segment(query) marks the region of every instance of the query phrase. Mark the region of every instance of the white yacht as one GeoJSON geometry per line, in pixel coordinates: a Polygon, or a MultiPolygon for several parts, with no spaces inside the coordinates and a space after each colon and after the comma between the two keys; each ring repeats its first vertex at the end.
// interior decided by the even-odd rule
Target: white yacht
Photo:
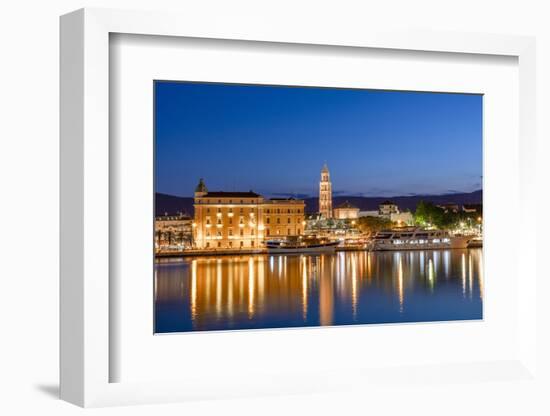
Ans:
{"type": "Polygon", "coordinates": [[[448,231],[442,230],[427,230],[419,228],[408,229],[390,230],[378,232],[370,242],[368,246],[369,250],[379,251],[416,250],[439,249],[467,248],[469,241],[473,239],[473,236],[453,236],[448,231]]]}

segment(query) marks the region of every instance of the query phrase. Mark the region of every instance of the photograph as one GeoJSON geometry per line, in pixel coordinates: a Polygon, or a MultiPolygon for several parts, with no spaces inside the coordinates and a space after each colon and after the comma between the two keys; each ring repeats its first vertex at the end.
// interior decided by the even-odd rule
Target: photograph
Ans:
{"type": "Polygon", "coordinates": [[[482,320],[484,291],[483,260],[483,94],[475,94],[280,85],[243,84],[154,80],[154,254],[154,334],[169,333],[449,321],[482,320]]]}

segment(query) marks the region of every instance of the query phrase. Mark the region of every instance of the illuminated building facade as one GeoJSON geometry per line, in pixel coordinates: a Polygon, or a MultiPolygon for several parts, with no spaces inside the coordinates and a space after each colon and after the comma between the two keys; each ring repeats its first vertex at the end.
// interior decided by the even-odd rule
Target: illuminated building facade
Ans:
{"type": "Polygon", "coordinates": [[[155,218],[155,247],[161,250],[165,248],[187,248],[191,247],[192,241],[192,218],[182,213],[178,213],[175,215],[166,214],[155,218]]]}
{"type": "Polygon", "coordinates": [[[321,174],[321,178],[319,192],[319,211],[322,216],[326,219],[332,218],[333,214],[332,205],[332,187],[330,179],[330,174],[327,165],[325,164],[322,169],[321,174]]]}
{"type": "Polygon", "coordinates": [[[351,204],[347,201],[334,208],[334,219],[357,219],[359,216],[359,209],[351,204]]]}
{"type": "Polygon", "coordinates": [[[266,199],[262,196],[254,192],[209,192],[202,178],[195,191],[194,206],[195,215],[193,225],[194,247],[200,249],[252,249],[263,248],[265,240],[273,238],[284,238],[288,236],[298,236],[303,234],[305,201],[291,198],[287,199],[266,199]]]}
{"type": "Polygon", "coordinates": [[[397,214],[400,212],[398,206],[394,203],[392,201],[386,200],[379,205],[379,212],[380,216],[384,216],[389,218],[392,214],[397,214]]]}

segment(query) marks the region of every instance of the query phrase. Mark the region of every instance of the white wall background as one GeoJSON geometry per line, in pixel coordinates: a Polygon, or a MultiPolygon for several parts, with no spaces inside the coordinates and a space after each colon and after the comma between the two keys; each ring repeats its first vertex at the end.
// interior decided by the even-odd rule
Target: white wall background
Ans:
{"type": "MultiPolygon", "coordinates": [[[[0,283],[0,414],[79,414],[80,409],[56,399],[58,378],[58,63],[58,16],[83,6],[175,10],[195,14],[207,24],[209,15],[214,13],[231,19],[236,15],[268,17],[285,24],[302,25],[306,32],[309,25],[380,26],[414,27],[447,30],[536,35],[538,44],[538,114],[540,189],[539,207],[546,211],[550,206],[547,186],[550,127],[550,14],[545,0],[461,0],[333,1],[239,0],[227,1],[113,0],[73,0],[6,0],[0,7],[0,175],[2,195],[0,202],[0,283]]],[[[100,414],[148,414],[152,412],[171,414],[331,414],[443,414],[447,415],[492,414],[550,414],[547,396],[550,385],[535,387],[529,383],[518,386],[501,382],[472,386],[461,383],[451,386],[430,385],[397,394],[389,385],[386,393],[373,398],[367,391],[360,397],[343,392],[326,395],[207,402],[92,410],[100,414]]],[[[541,352],[539,358],[546,378],[549,373],[550,323],[545,293],[549,293],[550,283],[544,282],[538,289],[539,295],[541,352]]],[[[547,245],[542,237],[550,235],[548,224],[542,223],[539,239],[539,259],[545,259],[547,245]]]]}

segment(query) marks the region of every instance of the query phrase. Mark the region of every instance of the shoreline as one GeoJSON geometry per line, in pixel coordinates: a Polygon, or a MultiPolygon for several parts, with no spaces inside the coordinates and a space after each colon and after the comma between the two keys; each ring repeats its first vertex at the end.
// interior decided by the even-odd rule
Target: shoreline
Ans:
{"type": "MultiPolygon", "coordinates": [[[[244,255],[255,255],[278,254],[285,254],[283,253],[271,253],[266,249],[258,249],[254,250],[234,250],[230,251],[226,250],[220,251],[210,251],[202,250],[178,252],[167,252],[155,253],[155,259],[170,258],[195,257],[216,257],[221,256],[244,255]]],[[[372,252],[368,248],[360,247],[336,247],[334,252],[358,252],[363,251],[372,252]]],[[[378,252],[407,251],[421,251],[444,250],[453,250],[454,248],[431,249],[420,249],[412,250],[408,249],[402,250],[381,250],[378,252]]],[[[464,249],[474,249],[483,248],[482,246],[465,247],[464,249]]],[[[290,255],[294,253],[286,253],[290,255]]],[[[316,253],[308,253],[312,255],[316,253]]]]}

